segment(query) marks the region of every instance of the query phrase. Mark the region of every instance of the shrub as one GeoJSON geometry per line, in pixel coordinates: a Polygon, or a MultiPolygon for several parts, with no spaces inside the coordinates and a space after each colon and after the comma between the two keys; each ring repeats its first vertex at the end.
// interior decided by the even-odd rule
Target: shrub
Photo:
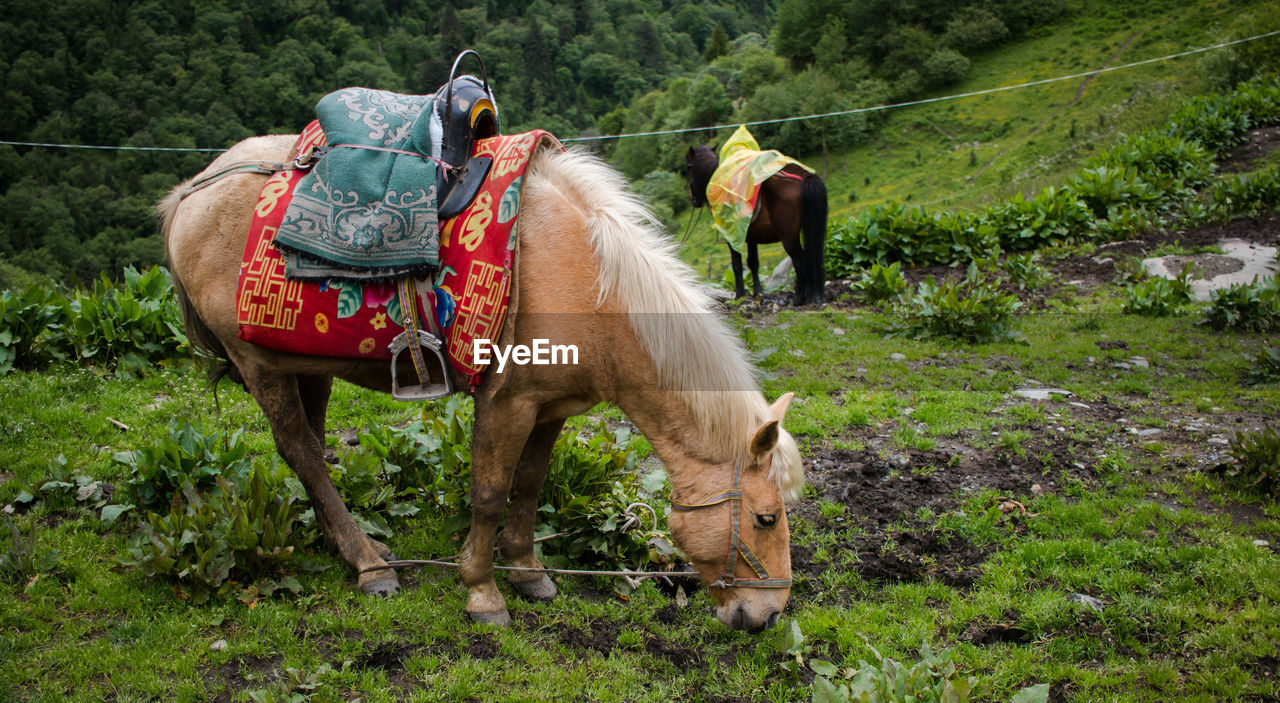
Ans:
{"type": "Polygon", "coordinates": [[[1210,205],[1213,212],[1222,217],[1257,214],[1271,211],[1280,207],[1280,167],[1273,166],[1269,169],[1250,176],[1242,175],[1223,178],[1214,184],[1210,205]]]}
{"type": "MultiPolygon", "coordinates": [[[[543,560],[548,565],[595,566],[606,569],[635,568],[650,561],[660,566],[675,559],[670,547],[670,538],[664,527],[655,525],[645,511],[638,511],[639,525],[628,520],[628,506],[641,500],[641,480],[636,469],[636,454],[630,450],[632,438],[628,430],[610,431],[603,419],[598,425],[564,432],[555,445],[544,490],[546,504],[540,510],[540,530],[563,535],[539,546],[543,560]]],[[[660,515],[662,506],[655,508],[660,515]]]]}
{"type": "Polygon", "coordinates": [[[1249,384],[1254,385],[1271,385],[1280,383],[1280,347],[1270,347],[1258,353],[1249,371],[1249,384]]]}
{"type": "Polygon", "coordinates": [[[67,351],[66,329],[70,314],[67,300],[59,291],[41,286],[33,286],[21,291],[0,291],[0,376],[16,369],[35,369],[55,360],[65,359],[67,351]]]}
{"type": "Polygon", "coordinates": [[[297,559],[299,552],[316,541],[316,531],[302,522],[303,509],[284,483],[285,467],[274,469],[255,468],[244,482],[232,482],[221,476],[216,477],[216,490],[202,495],[189,480],[183,483],[180,494],[175,494],[167,515],[147,511],[120,564],[149,576],[160,576],[176,581],[181,592],[196,602],[204,602],[212,595],[222,596],[237,591],[247,600],[282,589],[297,593],[302,590],[290,567],[315,568],[297,559]]]}
{"type": "Polygon", "coordinates": [[[1237,432],[1235,436],[1229,443],[1228,453],[1235,461],[1222,466],[1221,470],[1228,479],[1247,488],[1256,489],[1273,498],[1280,498],[1280,434],[1273,428],[1265,428],[1261,431],[1249,432],[1237,432]]]}
{"type": "Polygon", "coordinates": [[[29,520],[29,528],[25,534],[17,525],[10,516],[6,515],[5,520],[10,538],[8,547],[0,546],[0,577],[15,581],[27,581],[30,587],[33,578],[53,571],[57,568],[61,554],[57,548],[41,550],[37,548],[37,536],[41,531],[40,526],[36,520],[29,520]]]}
{"type": "Polygon", "coordinates": [[[1137,282],[1125,289],[1126,300],[1122,309],[1126,313],[1152,317],[1158,317],[1176,314],[1180,308],[1191,301],[1189,274],[1185,269],[1179,279],[1168,279],[1161,277],[1152,277],[1137,282]]]}
{"type": "Polygon", "coordinates": [[[1088,236],[1093,218],[1091,212],[1070,189],[1047,187],[1029,201],[1019,192],[1003,203],[990,208],[980,216],[982,222],[991,226],[995,237],[1001,247],[1012,252],[1037,248],[1049,242],[1075,239],[1088,236]]]}
{"type": "Polygon", "coordinates": [[[1021,304],[1015,296],[1002,293],[996,285],[988,282],[973,264],[964,279],[937,284],[931,276],[919,284],[915,292],[906,296],[896,310],[902,320],[890,327],[890,334],[918,339],[942,336],[970,342],[1005,341],[1016,336],[1009,326],[1012,315],[1021,304]]]}
{"type": "Polygon", "coordinates": [[[1215,168],[1212,155],[1201,143],[1166,134],[1147,132],[1126,137],[1094,159],[1093,164],[1118,169],[1130,169],[1145,182],[1152,185],[1155,189],[1172,197],[1184,198],[1190,195],[1189,189],[1207,184],[1215,168]]]}
{"type": "Polygon", "coordinates": [[[1247,332],[1267,332],[1280,330],[1280,283],[1274,278],[1267,283],[1259,284],[1235,284],[1225,289],[1214,290],[1211,294],[1211,305],[1206,314],[1204,322],[1219,331],[1232,328],[1247,332]]]}
{"type": "Polygon", "coordinates": [[[154,362],[166,359],[187,344],[168,272],[157,266],[141,273],[129,266],[124,272],[125,279],[123,285],[116,285],[103,276],[88,293],[77,295],[71,303],[71,322],[76,354],[80,359],[92,359],[115,364],[118,369],[139,373],[154,362]]]}
{"type": "Polygon", "coordinates": [[[864,295],[870,301],[880,301],[896,298],[908,289],[908,284],[901,271],[901,265],[897,262],[886,265],[878,263],[872,264],[870,268],[862,272],[860,278],[853,283],[852,287],[864,295]]]}
{"type": "Polygon", "coordinates": [[[1052,279],[1052,274],[1041,264],[1039,255],[1034,253],[1007,256],[1003,264],[1003,269],[1009,276],[1011,282],[1017,285],[1018,289],[1035,288],[1045,285],[1052,279]]]}
{"type": "Polygon", "coordinates": [[[125,488],[136,503],[146,509],[167,506],[184,485],[190,482],[198,491],[214,488],[217,478],[222,477],[241,483],[250,473],[250,463],[243,440],[243,430],[238,430],[229,437],[216,433],[205,435],[201,427],[174,420],[169,423],[168,433],[153,444],[136,450],[114,454],[111,459],[131,469],[125,488]]]}
{"type": "Polygon", "coordinates": [[[970,62],[964,55],[952,48],[943,48],[935,51],[926,59],[922,67],[922,74],[925,80],[930,86],[939,87],[950,85],[962,80],[970,68],[970,62]]]}
{"type": "Polygon", "coordinates": [[[1135,207],[1158,202],[1160,198],[1158,191],[1140,178],[1136,170],[1128,167],[1113,167],[1104,165],[1085,169],[1072,179],[1071,188],[1078,197],[1092,212],[1096,219],[1106,219],[1113,210],[1122,207],[1135,207]]]}

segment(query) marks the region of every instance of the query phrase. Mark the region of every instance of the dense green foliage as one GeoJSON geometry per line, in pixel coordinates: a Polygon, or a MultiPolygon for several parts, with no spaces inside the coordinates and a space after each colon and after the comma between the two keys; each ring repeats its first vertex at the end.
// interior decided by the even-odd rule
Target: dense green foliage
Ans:
{"type": "Polygon", "coordinates": [[[899,318],[890,329],[892,334],[917,339],[932,337],[947,337],[961,341],[974,342],[1006,341],[1015,337],[1011,326],[1013,313],[1022,305],[1016,296],[1002,292],[997,283],[990,280],[978,270],[977,265],[971,265],[964,278],[937,282],[931,276],[918,284],[915,291],[902,297],[896,311],[899,318]]]}
{"type": "Polygon", "coordinates": [[[1267,427],[1259,431],[1237,432],[1229,445],[1229,453],[1234,461],[1222,467],[1225,476],[1273,498],[1280,497],[1280,432],[1273,428],[1267,427]]]}
{"type": "Polygon", "coordinates": [[[108,280],[104,274],[88,290],[67,290],[35,284],[23,290],[0,291],[0,376],[15,369],[36,369],[56,361],[71,359],[101,364],[123,373],[138,373],[155,364],[174,363],[179,357],[174,353],[188,345],[168,271],[155,266],[140,272],[128,266],[124,271],[124,280],[118,283],[108,280]]]}
{"type": "MultiPolygon", "coordinates": [[[[480,52],[496,90],[505,131],[542,127],[563,137],[709,125],[835,111],[905,97],[964,78],[971,55],[1022,34],[1065,13],[1067,3],[1002,0],[980,4],[933,2],[901,7],[878,0],[842,3],[813,0],[706,2],[642,0],[453,0],[448,3],[241,2],[177,3],[78,0],[53,7],[26,0],[8,4],[0,25],[0,76],[5,87],[0,117],[0,140],[110,146],[222,149],[252,134],[295,132],[310,119],[315,101],[334,89],[355,84],[418,94],[432,92],[445,81],[454,56],[465,47],[480,52]]],[[[164,256],[150,206],[176,183],[200,170],[213,155],[199,152],[63,150],[0,145],[0,254],[22,270],[87,281],[126,267],[159,264],[164,256]]],[[[847,147],[867,137],[873,125],[860,115],[845,118],[760,127],[759,136],[772,146],[797,154],[847,147]]],[[[677,169],[684,148],[704,137],[684,135],[602,144],[632,178],[677,169]]]]}
{"type": "Polygon", "coordinates": [[[1092,159],[1065,187],[1045,189],[1029,200],[1019,192],[1007,201],[976,210],[934,212],[898,201],[879,204],[852,217],[831,224],[826,252],[828,274],[849,277],[872,263],[899,261],[910,265],[964,264],[998,250],[1017,252],[1036,248],[1051,242],[1092,239],[1121,239],[1135,236],[1163,219],[1207,220],[1265,211],[1280,204],[1280,170],[1275,167],[1250,176],[1233,176],[1213,181],[1213,155],[1226,145],[1237,144],[1249,128],[1280,124],[1280,80],[1273,76],[1244,83],[1228,93],[1189,100],[1164,130],[1128,136],[1092,159]],[[1197,194],[1208,190],[1207,205],[1197,194]]]}

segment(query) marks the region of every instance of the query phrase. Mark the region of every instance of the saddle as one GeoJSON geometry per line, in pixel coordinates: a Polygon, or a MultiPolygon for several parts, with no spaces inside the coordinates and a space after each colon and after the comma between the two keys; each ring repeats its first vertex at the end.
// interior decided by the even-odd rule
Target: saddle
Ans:
{"type": "Polygon", "coordinates": [[[393,396],[403,400],[427,400],[453,393],[442,339],[421,328],[412,280],[431,279],[440,267],[440,224],[467,210],[483,186],[492,165],[492,157],[471,155],[478,140],[499,136],[498,110],[480,57],[469,49],[456,57],[447,83],[428,96],[411,96],[362,88],[345,88],[323,97],[315,110],[328,144],[313,146],[299,156],[298,165],[307,169],[293,194],[274,242],[282,254],[287,279],[352,285],[396,281],[404,331],[391,343],[393,396]],[[420,383],[402,386],[396,372],[401,353],[408,351],[420,383]],[[460,63],[470,55],[480,64],[480,77],[456,74],[460,63]],[[443,382],[431,383],[433,375],[443,382]]]}

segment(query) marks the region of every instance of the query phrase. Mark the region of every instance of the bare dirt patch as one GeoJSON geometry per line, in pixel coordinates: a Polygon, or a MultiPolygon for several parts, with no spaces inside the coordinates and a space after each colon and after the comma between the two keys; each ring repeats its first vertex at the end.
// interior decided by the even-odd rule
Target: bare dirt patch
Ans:
{"type": "Polygon", "coordinates": [[[1223,159],[1219,161],[1219,168],[1222,173],[1240,173],[1250,171],[1260,161],[1280,147],[1280,127],[1268,127],[1253,130],[1247,133],[1245,141],[1234,149],[1223,159]]]}

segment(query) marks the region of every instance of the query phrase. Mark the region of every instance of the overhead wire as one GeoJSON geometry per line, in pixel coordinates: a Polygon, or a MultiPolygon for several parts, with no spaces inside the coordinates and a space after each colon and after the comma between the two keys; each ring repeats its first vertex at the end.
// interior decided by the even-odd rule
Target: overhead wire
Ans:
{"type": "MultiPolygon", "coordinates": [[[[753,126],[819,119],[885,111],[920,105],[970,98],[1029,88],[1143,66],[1216,50],[1280,35],[1280,29],[1256,35],[1115,66],[1110,66],[1083,72],[951,95],[823,113],[709,126],[606,135],[565,138],[559,141],[568,143],[669,135],[735,128],[742,125],[753,126]]],[[[112,146],[0,140],[0,145],[31,147],[128,151],[190,152],[225,152],[226,148],[112,146]]]]}

